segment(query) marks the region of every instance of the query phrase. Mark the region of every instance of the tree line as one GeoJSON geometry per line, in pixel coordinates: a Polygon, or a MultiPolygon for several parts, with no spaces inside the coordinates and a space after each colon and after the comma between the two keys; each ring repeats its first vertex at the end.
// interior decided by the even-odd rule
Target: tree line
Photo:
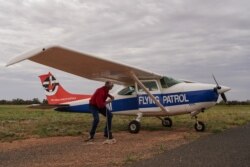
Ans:
{"type": "MultiPolygon", "coordinates": [[[[0,100],[0,105],[23,105],[40,104],[48,104],[48,101],[45,99],[44,98],[41,102],[38,98],[34,98],[30,100],[24,100],[20,98],[15,98],[17,99],[7,100],[0,100]]],[[[234,101],[229,101],[226,103],[223,101],[219,102],[219,105],[223,105],[227,104],[232,105],[250,105],[250,100],[242,101],[232,100],[234,101]]]]}
{"type": "Polygon", "coordinates": [[[19,98],[15,98],[17,99],[7,100],[0,100],[0,105],[24,105],[39,104],[48,104],[47,100],[45,99],[44,98],[41,102],[38,98],[34,98],[30,100],[26,100],[19,98]]]}
{"type": "Polygon", "coordinates": [[[223,102],[225,101],[221,101],[217,104],[222,105],[226,105],[224,104],[231,105],[250,105],[250,100],[242,101],[232,100],[234,101],[227,101],[227,103],[223,102]]]}

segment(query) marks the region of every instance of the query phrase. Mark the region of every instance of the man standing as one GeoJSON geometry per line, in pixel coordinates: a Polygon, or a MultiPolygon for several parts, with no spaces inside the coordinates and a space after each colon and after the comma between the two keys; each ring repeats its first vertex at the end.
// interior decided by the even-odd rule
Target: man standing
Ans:
{"type": "Polygon", "coordinates": [[[113,87],[113,83],[109,81],[106,81],[104,86],[97,89],[91,98],[89,103],[90,105],[90,110],[93,116],[93,120],[92,127],[90,131],[90,135],[88,139],[85,141],[90,141],[94,139],[94,137],[98,123],[99,123],[99,113],[100,113],[107,118],[106,127],[105,125],[104,132],[104,136],[108,138],[109,139],[113,139],[112,133],[111,132],[112,120],[113,114],[106,108],[106,104],[110,103],[114,98],[113,96],[109,94],[109,89],[110,91],[113,87]],[[110,100],[106,101],[109,96],[110,100]]]}

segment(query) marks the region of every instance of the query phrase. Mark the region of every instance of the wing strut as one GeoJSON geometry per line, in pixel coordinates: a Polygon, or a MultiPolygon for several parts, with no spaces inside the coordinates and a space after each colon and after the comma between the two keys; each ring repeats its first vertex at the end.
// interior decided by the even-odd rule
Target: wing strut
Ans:
{"type": "Polygon", "coordinates": [[[148,90],[142,83],[138,78],[132,71],[131,74],[131,75],[134,80],[147,94],[155,103],[158,107],[160,107],[163,112],[169,113],[169,111],[155,98],[148,90]]]}

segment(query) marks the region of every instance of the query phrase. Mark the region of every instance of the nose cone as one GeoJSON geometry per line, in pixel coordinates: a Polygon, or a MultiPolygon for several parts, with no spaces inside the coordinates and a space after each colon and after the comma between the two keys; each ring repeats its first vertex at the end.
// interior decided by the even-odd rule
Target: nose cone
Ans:
{"type": "Polygon", "coordinates": [[[232,89],[229,87],[223,86],[219,86],[222,88],[218,89],[218,93],[221,93],[219,94],[224,93],[228,91],[232,89]]]}

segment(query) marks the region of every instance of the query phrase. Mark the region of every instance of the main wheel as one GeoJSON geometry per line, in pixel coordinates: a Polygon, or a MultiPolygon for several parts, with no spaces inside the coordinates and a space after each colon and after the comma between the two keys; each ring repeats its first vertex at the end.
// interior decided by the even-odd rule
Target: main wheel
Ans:
{"type": "Polygon", "coordinates": [[[134,120],[130,122],[128,126],[128,129],[130,133],[137,133],[140,131],[140,127],[141,125],[139,124],[141,123],[135,120],[134,120]]]}
{"type": "Polygon", "coordinates": [[[162,125],[166,127],[172,127],[172,122],[171,118],[167,117],[165,117],[162,121],[162,125]]]}
{"type": "Polygon", "coordinates": [[[194,126],[195,130],[199,132],[203,132],[205,129],[205,124],[203,122],[199,121],[195,123],[194,126]]]}

